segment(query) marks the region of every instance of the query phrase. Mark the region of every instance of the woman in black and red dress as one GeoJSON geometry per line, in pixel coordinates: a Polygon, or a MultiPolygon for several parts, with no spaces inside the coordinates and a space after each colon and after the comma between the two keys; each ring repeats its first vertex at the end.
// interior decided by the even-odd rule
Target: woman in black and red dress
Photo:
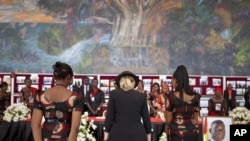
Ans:
{"type": "Polygon", "coordinates": [[[226,114],[227,109],[227,105],[226,101],[223,97],[222,92],[223,94],[222,88],[218,87],[216,89],[215,87],[214,93],[215,91],[215,95],[211,98],[209,99],[208,104],[208,115],[211,116],[225,116],[226,114]]]}
{"type": "Polygon", "coordinates": [[[196,124],[198,119],[200,107],[199,106],[200,99],[200,95],[192,91],[189,85],[189,77],[185,66],[183,65],[179,65],[181,66],[178,66],[176,71],[174,72],[172,80],[172,85],[174,89],[174,91],[167,95],[166,98],[166,123],[169,128],[169,130],[167,130],[168,137],[168,141],[198,141],[198,132],[199,132],[197,124],[196,124]]]}
{"type": "Polygon", "coordinates": [[[83,107],[84,101],[83,96],[76,93],[71,92],[67,87],[72,84],[73,80],[73,71],[69,65],[61,62],[56,62],[53,66],[54,71],[53,74],[56,81],[56,85],[52,88],[46,90],[36,95],[34,102],[34,107],[32,117],[32,130],[33,136],[35,141],[76,141],[80,124],[83,107]],[[41,126],[43,116],[45,120],[41,126]]]}
{"type": "Polygon", "coordinates": [[[150,116],[152,117],[156,117],[160,116],[158,114],[158,112],[164,112],[165,110],[165,99],[163,95],[164,94],[160,92],[160,87],[159,83],[154,83],[152,86],[152,91],[149,95],[149,103],[148,101],[150,108],[150,116]]]}
{"type": "Polygon", "coordinates": [[[24,81],[25,83],[25,87],[21,89],[23,90],[20,91],[20,102],[22,102],[26,104],[27,104],[28,107],[32,110],[33,108],[34,98],[38,90],[37,88],[32,87],[32,80],[30,78],[26,78],[24,81]]]}

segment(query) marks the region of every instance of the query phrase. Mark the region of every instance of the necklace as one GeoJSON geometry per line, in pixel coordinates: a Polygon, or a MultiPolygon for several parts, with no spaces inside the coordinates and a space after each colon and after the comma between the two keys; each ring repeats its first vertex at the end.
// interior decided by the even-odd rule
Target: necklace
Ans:
{"type": "Polygon", "coordinates": [[[56,86],[61,86],[66,88],[66,86],[62,84],[56,84],[56,86]]]}

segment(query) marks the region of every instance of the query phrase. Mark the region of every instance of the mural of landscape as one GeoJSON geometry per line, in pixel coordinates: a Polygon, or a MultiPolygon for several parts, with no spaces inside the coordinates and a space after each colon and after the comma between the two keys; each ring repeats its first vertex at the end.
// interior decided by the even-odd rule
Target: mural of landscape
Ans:
{"type": "Polygon", "coordinates": [[[178,65],[183,64],[187,66],[190,75],[209,75],[250,76],[250,0],[0,0],[0,72],[33,73],[51,73],[53,64],[57,61],[69,63],[73,67],[75,74],[114,74],[119,73],[124,70],[129,70],[139,74],[148,74],[167,75],[172,74],[178,65]]]}

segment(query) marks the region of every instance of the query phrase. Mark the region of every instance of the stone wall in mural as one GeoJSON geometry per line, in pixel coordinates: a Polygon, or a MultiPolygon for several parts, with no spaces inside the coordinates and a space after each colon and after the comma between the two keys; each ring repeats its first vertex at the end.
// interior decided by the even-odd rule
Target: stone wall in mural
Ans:
{"type": "Polygon", "coordinates": [[[181,64],[186,65],[190,74],[199,75],[250,75],[250,25],[250,1],[245,0],[145,0],[0,0],[0,72],[51,73],[53,64],[57,61],[61,61],[69,63],[77,74],[115,74],[125,70],[130,70],[138,74],[172,74],[176,67],[181,64]]]}

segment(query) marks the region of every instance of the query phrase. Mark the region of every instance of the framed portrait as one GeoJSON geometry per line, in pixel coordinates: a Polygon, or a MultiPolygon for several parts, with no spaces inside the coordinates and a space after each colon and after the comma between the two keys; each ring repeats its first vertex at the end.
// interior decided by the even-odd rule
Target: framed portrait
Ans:
{"type": "Polygon", "coordinates": [[[232,125],[232,117],[213,116],[212,116],[205,116],[207,117],[203,117],[202,122],[203,120],[203,141],[214,141],[216,139],[222,141],[229,141],[230,139],[230,125],[232,125]]]}
{"type": "Polygon", "coordinates": [[[116,83],[115,79],[111,80],[110,81],[110,86],[112,87],[116,86],[114,84],[116,83]]]}
{"type": "Polygon", "coordinates": [[[199,94],[202,94],[202,88],[200,87],[195,87],[194,86],[193,91],[199,94]]]}
{"type": "Polygon", "coordinates": [[[109,80],[108,80],[102,79],[104,80],[100,80],[100,86],[103,87],[108,87],[109,85],[109,80]]]}
{"type": "Polygon", "coordinates": [[[189,78],[189,82],[191,86],[197,85],[196,84],[196,79],[194,78],[189,78]]]}
{"type": "Polygon", "coordinates": [[[235,88],[236,86],[236,82],[234,81],[227,81],[226,83],[227,87],[230,83],[232,87],[235,88]]]}
{"type": "Polygon", "coordinates": [[[53,78],[51,77],[44,77],[43,82],[43,84],[52,84],[52,82],[53,78]]]}
{"type": "Polygon", "coordinates": [[[204,86],[208,85],[208,78],[206,77],[201,77],[200,80],[200,85],[203,86],[204,86]]]}
{"type": "Polygon", "coordinates": [[[109,87],[100,87],[101,90],[106,94],[110,93],[109,92],[109,87]]]}
{"type": "Polygon", "coordinates": [[[215,78],[213,78],[212,81],[213,86],[221,86],[221,79],[215,78]]]}
{"type": "Polygon", "coordinates": [[[173,85],[172,84],[172,80],[170,79],[163,79],[162,82],[163,80],[163,84],[167,84],[169,86],[173,85]]]}
{"type": "Polygon", "coordinates": [[[206,90],[206,94],[214,94],[214,88],[210,87],[207,87],[206,90]]]}
{"type": "Polygon", "coordinates": [[[26,77],[24,76],[17,76],[16,78],[16,82],[19,83],[24,83],[24,81],[26,77]]]}
{"type": "Polygon", "coordinates": [[[39,79],[38,74],[31,74],[30,79],[31,79],[33,84],[38,84],[39,83],[39,79]]]}
{"type": "Polygon", "coordinates": [[[250,81],[247,81],[246,83],[246,87],[250,86],[250,81]]]}
{"type": "Polygon", "coordinates": [[[0,81],[3,82],[4,81],[10,85],[11,85],[11,77],[8,75],[4,75],[2,80],[0,81]]]}
{"type": "Polygon", "coordinates": [[[151,79],[143,79],[143,82],[144,86],[151,86],[151,79]]]}
{"type": "Polygon", "coordinates": [[[244,95],[246,89],[244,88],[237,88],[236,90],[236,94],[239,95],[244,95]]]}
{"type": "Polygon", "coordinates": [[[73,81],[73,85],[80,86],[82,85],[82,79],[80,78],[74,78],[73,81]]]}
{"type": "Polygon", "coordinates": [[[237,88],[246,88],[246,81],[236,81],[236,84],[237,88]]]}

